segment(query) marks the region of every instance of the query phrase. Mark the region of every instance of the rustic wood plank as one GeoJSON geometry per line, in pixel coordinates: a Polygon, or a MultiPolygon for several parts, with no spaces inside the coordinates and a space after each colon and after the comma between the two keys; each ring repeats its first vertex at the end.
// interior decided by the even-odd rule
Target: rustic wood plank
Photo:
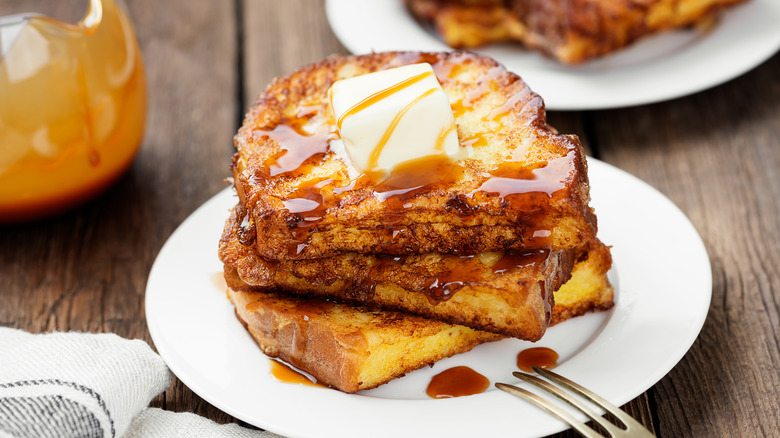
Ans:
{"type": "MultiPolygon", "coordinates": [[[[0,228],[0,275],[5,286],[0,289],[0,324],[35,332],[74,330],[96,332],[113,332],[128,338],[141,338],[151,343],[146,324],[143,308],[146,280],[153,261],[165,241],[182,220],[203,202],[225,187],[238,113],[236,102],[237,86],[236,16],[233,3],[134,0],[126,3],[145,59],[148,88],[148,112],[143,145],[131,169],[103,195],[83,206],[61,216],[38,222],[0,228]]],[[[193,411],[224,422],[230,417],[207,404],[180,383],[176,383],[152,404],[177,411],[193,411]]],[[[11,2],[0,3],[0,14],[22,10],[52,7],[55,17],[81,17],[86,2],[11,2]]]]}
{"type": "Polygon", "coordinates": [[[685,98],[643,107],[592,113],[596,146],[602,158],[642,178],[670,197],[690,218],[704,239],[713,267],[713,301],[701,335],[677,367],[650,392],[658,409],[660,436],[778,436],[780,432],[780,326],[780,281],[776,261],[780,255],[780,230],[778,226],[780,190],[780,97],[780,56],[776,56],[757,69],[720,87],[685,98]]]}
{"type": "MultiPolygon", "coordinates": [[[[208,2],[168,1],[163,8],[158,2],[134,0],[129,6],[137,30],[147,66],[150,100],[146,141],[132,173],[133,185],[127,196],[136,193],[136,202],[144,204],[140,217],[134,225],[139,232],[149,223],[154,226],[142,232],[148,236],[141,251],[149,262],[143,266],[146,275],[160,247],[182,220],[207,199],[228,185],[223,180],[229,176],[229,160],[233,152],[232,140],[238,117],[237,94],[238,90],[236,13],[232,2],[208,2]]],[[[152,404],[174,411],[189,411],[222,422],[232,421],[230,417],[204,401],[176,379],[173,385],[152,404]]],[[[118,310],[117,318],[122,318],[127,304],[118,300],[106,308],[118,310]]],[[[142,298],[146,280],[138,286],[142,298]]],[[[149,340],[146,328],[141,332],[149,340]]]]}
{"type": "Polygon", "coordinates": [[[344,54],[348,53],[335,37],[329,26],[325,17],[324,2],[307,0],[287,0],[283,3],[272,0],[240,0],[242,4],[243,25],[244,97],[246,109],[252,104],[259,93],[264,90],[274,77],[290,73],[305,65],[319,60],[332,54],[344,54]]]}

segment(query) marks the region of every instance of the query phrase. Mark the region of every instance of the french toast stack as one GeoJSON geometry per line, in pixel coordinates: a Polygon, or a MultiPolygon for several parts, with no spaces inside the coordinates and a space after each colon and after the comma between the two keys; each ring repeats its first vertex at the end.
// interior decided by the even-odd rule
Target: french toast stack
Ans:
{"type": "Polygon", "coordinates": [[[348,393],[372,388],[410,371],[486,342],[509,336],[536,342],[549,326],[588,311],[612,307],[612,288],[605,276],[611,265],[609,249],[596,238],[596,218],[590,206],[586,159],[577,137],[556,134],[546,123],[543,101],[521,79],[490,59],[469,53],[394,52],[347,57],[331,57],[274,81],[253,105],[235,139],[237,150],[231,165],[238,203],[227,220],[218,249],[235,312],[267,355],[279,358],[311,374],[321,382],[348,393]],[[328,101],[328,89],[337,80],[409,64],[428,63],[450,101],[464,158],[388,175],[381,179],[370,178],[349,164],[328,101]]]}
{"type": "Polygon", "coordinates": [[[672,29],[694,26],[708,27],[721,11],[747,0],[498,0],[405,0],[412,14],[422,21],[432,23],[445,43],[454,48],[474,48],[493,43],[514,41],[568,64],[580,63],[618,50],[645,36],[672,29]]]}

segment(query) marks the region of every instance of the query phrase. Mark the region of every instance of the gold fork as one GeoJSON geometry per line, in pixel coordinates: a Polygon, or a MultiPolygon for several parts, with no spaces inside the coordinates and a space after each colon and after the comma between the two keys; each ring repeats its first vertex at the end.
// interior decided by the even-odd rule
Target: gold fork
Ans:
{"type": "MultiPolygon", "coordinates": [[[[514,372],[514,376],[524,381],[532,384],[558,397],[581,411],[605,430],[612,438],[642,438],[655,437],[652,433],[641,424],[630,416],[601,397],[568,379],[558,374],[548,370],[536,367],[531,367],[535,372],[555,383],[587,399],[615,417],[624,425],[623,429],[609,422],[596,413],[578,399],[536,376],[524,373],[514,372]]],[[[579,433],[587,438],[603,438],[603,436],[555,404],[531,392],[519,387],[502,383],[495,383],[496,387],[511,394],[521,398],[549,412],[568,424],[579,433]]]]}

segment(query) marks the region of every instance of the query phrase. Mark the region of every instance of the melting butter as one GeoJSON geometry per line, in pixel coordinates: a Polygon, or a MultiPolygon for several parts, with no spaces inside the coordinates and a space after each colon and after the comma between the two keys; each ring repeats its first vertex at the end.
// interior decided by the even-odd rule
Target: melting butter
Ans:
{"type": "Polygon", "coordinates": [[[386,174],[401,163],[429,156],[444,155],[455,160],[461,152],[455,122],[449,100],[428,63],[404,66],[336,81],[329,90],[330,104],[346,151],[353,165],[366,174],[386,174]]]}

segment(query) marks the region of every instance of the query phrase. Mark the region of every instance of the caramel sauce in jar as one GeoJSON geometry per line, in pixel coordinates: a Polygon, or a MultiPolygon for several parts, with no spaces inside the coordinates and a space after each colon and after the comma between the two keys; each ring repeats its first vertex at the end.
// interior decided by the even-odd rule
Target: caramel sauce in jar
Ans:
{"type": "Polygon", "coordinates": [[[4,18],[3,29],[16,35],[0,54],[0,222],[15,222],[38,218],[65,210],[96,195],[117,179],[130,165],[141,142],[145,122],[146,88],[142,59],[131,24],[123,9],[112,0],[91,0],[88,14],[77,24],[62,23],[46,17],[26,14],[4,18]]]}
{"type": "Polygon", "coordinates": [[[526,372],[533,373],[532,366],[544,369],[550,369],[556,366],[559,356],[554,350],[546,347],[534,347],[521,351],[517,357],[517,364],[518,368],[526,372]]]}
{"type": "Polygon", "coordinates": [[[465,366],[460,366],[448,369],[434,376],[427,387],[426,392],[429,397],[438,399],[445,398],[451,398],[478,394],[483,392],[489,387],[489,379],[470,368],[465,366]]]}
{"type": "Polygon", "coordinates": [[[564,188],[566,183],[565,179],[570,173],[571,159],[568,155],[548,162],[542,166],[534,169],[522,168],[514,162],[506,162],[496,169],[489,172],[483,173],[483,183],[468,195],[473,196],[477,193],[489,193],[494,194],[511,202],[514,196],[532,193],[546,194],[548,196],[564,188]]]}

